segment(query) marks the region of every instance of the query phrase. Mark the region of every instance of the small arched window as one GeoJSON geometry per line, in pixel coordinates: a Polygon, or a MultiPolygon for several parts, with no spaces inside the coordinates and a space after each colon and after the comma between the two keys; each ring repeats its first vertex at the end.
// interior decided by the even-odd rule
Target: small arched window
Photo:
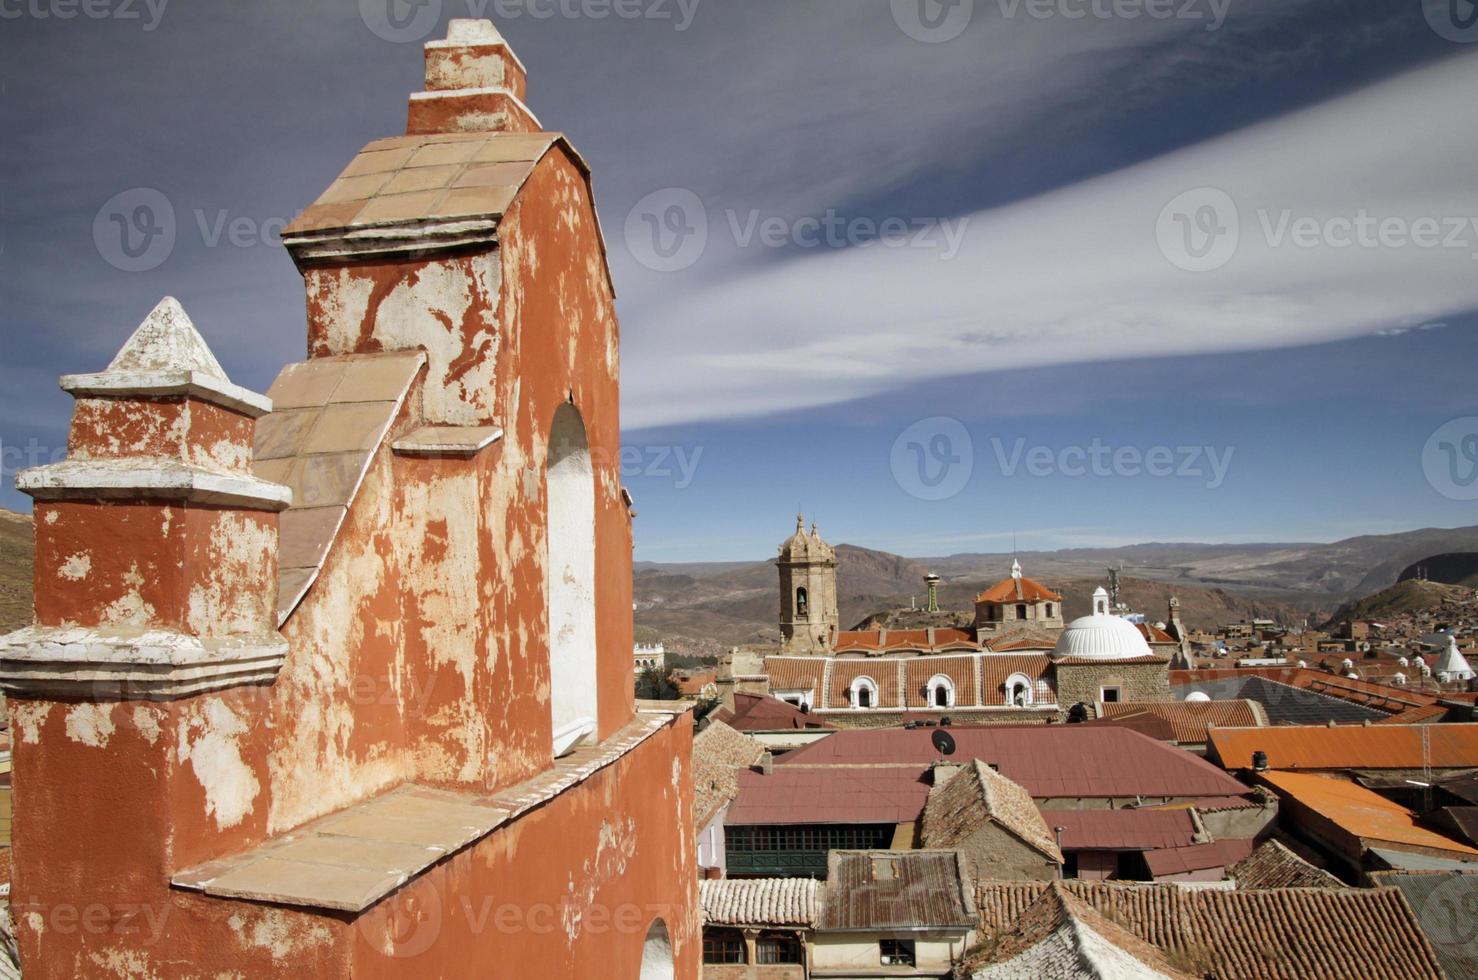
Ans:
{"type": "Polygon", "coordinates": [[[643,945],[643,956],[638,980],[673,980],[675,973],[672,947],[667,927],[661,919],[656,919],[650,927],[643,945]]]}
{"type": "Polygon", "coordinates": [[[1045,606],[1045,618],[1052,618],[1054,614],[1053,609],[1053,604],[1049,602],[1045,606]]]}
{"type": "Polygon", "coordinates": [[[853,681],[850,687],[850,701],[853,708],[862,709],[868,709],[876,706],[878,688],[876,683],[872,678],[865,676],[860,676],[853,681]]]}
{"type": "Polygon", "coordinates": [[[799,587],[796,591],[796,611],[798,617],[803,618],[807,617],[808,603],[808,593],[806,587],[799,587]]]}
{"type": "Polygon", "coordinates": [[[955,685],[949,676],[942,674],[937,674],[929,680],[926,689],[929,703],[935,707],[952,707],[955,703],[955,685]]]}
{"type": "Polygon", "coordinates": [[[1027,608],[1027,604],[1017,604],[1016,609],[1016,618],[1019,620],[1026,620],[1028,616],[1027,608]]]}
{"type": "Polygon", "coordinates": [[[1023,707],[1030,706],[1033,700],[1032,687],[1032,680],[1025,675],[1017,673],[1010,676],[1004,684],[1005,697],[1007,706],[1023,707]]]}

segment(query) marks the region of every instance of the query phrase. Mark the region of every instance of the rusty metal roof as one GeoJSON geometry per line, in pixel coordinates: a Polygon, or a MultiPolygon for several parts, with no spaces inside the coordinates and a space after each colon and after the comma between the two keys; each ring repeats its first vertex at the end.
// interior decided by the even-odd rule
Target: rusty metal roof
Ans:
{"type": "Polygon", "coordinates": [[[1115,810],[1094,809],[1090,810],[1043,810],[1041,816],[1051,828],[1063,827],[1061,845],[1064,851],[1093,850],[1122,850],[1137,851],[1188,846],[1195,843],[1195,826],[1188,810],[1119,809],[1115,810]]]}
{"type": "Polygon", "coordinates": [[[784,767],[776,765],[771,776],[745,770],[738,773],[738,794],[730,805],[725,821],[726,825],[893,824],[916,821],[923,809],[931,786],[926,780],[927,766],[835,767],[784,767]]]}
{"type": "Polygon", "coordinates": [[[1332,775],[1271,771],[1259,774],[1279,794],[1320,815],[1363,842],[1388,843],[1448,851],[1467,859],[1478,859],[1478,850],[1420,826],[1413,812],[1351,781],[1332,775]]]}
{"type": "MultiPolygon", "coordinates": [[[[1242,796],[1248,789],[1229,775],[1192,754],[1125,729],[1093,726],[1055,726],[950,728],[957,747],[953,761],[981,760],[1023,787],[1036,799],[1070,797],[1098,798],[1242,796]]],[[[777,760],[776,773],[797,765],[882,764],[927,764],[940,758],[928,730],[843,730],[777,760]]]]}
{"type": "Polygon", "coordinates": [[[898,930],[954,928],[970,928],[976,924],[969,882],[960,865],[960,856],[955,851],[852,851],[832,850],[828,858],[828,876],[817,926],[823,930],[898,930]]]}
{"type": "Polygon", "coordinates": [[[1209,733],[1207,755],[1229,769],[1251,768],[1253,752],[1266,751],[1270,769],[1421,769],[1427,766],[1444,769],[1478,768],[1478,724],[1404,725],[1318,727],[1216,728],[1209,733]]]}

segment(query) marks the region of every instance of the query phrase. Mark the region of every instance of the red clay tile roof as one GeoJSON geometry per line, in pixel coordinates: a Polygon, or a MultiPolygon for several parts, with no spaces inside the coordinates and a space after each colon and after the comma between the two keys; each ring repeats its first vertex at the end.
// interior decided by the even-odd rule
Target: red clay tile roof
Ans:
{"type": "MultiPolygon", "coordinates": [[[[957,744],[956,761],[978,759],[997,766],[1001,774],[1025,787],[1035,799],[1076,797],[1096,798],[1244,796],[1248,788],[1195,755],[1126,730],[1106,727],[1051,725],[1031,727],[957,727],[950,730],[957,744]]],[[[800,765],[925,765],[939,758],[928,730],[843,730],[776,760],[776,772],[800,765]]]]}
{"type": "MultiPolygon", "coordinates": [[[[1396,889],[1310,889],[1243,891],[1187,889],[1174,885],[1139,885],[1070,881],[1059,886],[1143,940],[1164,951],[1188,973],[1228,980],[1288,980],[1299,977],[1323,980],[1438,980],[1443,976],[1432,947],[1423,934],[1411,908],[1396,889]]],[[[993,937],[1009,933],[1028,909],[1050,886],[1040,882],[989,882],[979,888],[982,939],[987,946],[993,937]]]]}
{"type": "Polygon", "coordinates": [[[724,707],[714,713],[713,718],[738,731],[746,732],[816,729],[831,729],[829,725],[777,698],[737,692],[734,696],[735,705],[733,709],[724,707]]]}
{"type": "Polygon", "coordinates": [[[1174,644],[1178,642],[1170,634],[1151,623],[1142,622],[1135,624],[1148,643],[1155,644],[1174,644]]]}
{"type": "Polygon", "coordinates": [[[1267,722],[1257,703],[1247,700],[1191,702],[1108,702],[1099,705],[1100,710],[1109,718],[1146,712],[1164,719],[1170,724],[1175,742],[1202,743],[1206,741],[1208,725],[1239,727],[1261,727],[1267,722]]]}
{"type": "Polygon", "coordinates": [[[1044,585],[1026,577],[1016,578],[1012,577],[1001,580],[976,596],[975,603],[989,602],[1007,604],[1016,602],[1059,601],[1063,598],[1061,594],[1044,585]]]}
{"type": "Polygon", "coordinates": [[[850,688],[854,680],[863,677],[869,677],[877,686],[876,700],[873,707],[897,707],[899,703],[899,661],[894,659],[864,660],[836,660],[832,666],[830,684],[826,696],[825,707],[847,707],[850,703],[850,688]]]}
{"type": "Polygon", "coordinates": [[[1250,769],[1253,751],[1266,751],[1271,769],[1331,770],[1336,769],[1421,769],[1426,765],[1440,769],[1478,768],[1478,723],[1404,726],[1286,726],[1256,729],[1212,728],[1208,742],[1207,757],[1229,769],[1250,769]]]}
{"type": "Polygon", "coordinates": [[[704,880],[699,881],[700,902],[704,923],[714,925],[784,926],[813,926],[819,911],[821,883],[812,879],[796,878],[736,879],[704,880]]]}
{"type": "Polygon", "coordinates": [[[913,658],[904,661],[906,705],[910,707],[921,708],[935,708],[926,685],[934,676],[944,674],[953,684],[957,706],[976,705],[975,657],[937,656],[913,658]]]}
{"type": "Polygon", "coordinates": [[[893,824],[917,821],[930,791],[926,766],[844,767],[784,767],[777,764],[769,776],[747,770],[739,773],[739,791],[726,816],[726,825],[853,824],[893,824]]]}
{"type": "Polygon", "coordinates": [[[677,671],[669,675],[669,679],[684,696],[700,696],[703,692],[704,688],[714,683],[717,677],[717,672],[713,670],[692,672],[686,671],[677,671]]]}
{"type": "Polygon", "coordinates": [[[944,783],[933,788],[928,798],[919,830],[922,846],[929,848],[953,848],[990,823],[996,824],[1055,862],[1061,863],[1062,857],[1053,833],[1025,789],[978,761],[974,761],[944,783]]]}
{"type": "Polygon", "coordinates": [[[769,676],[772,690],[793,691],[816,690],[825,665],[824,658],[802,658],[773,656],[764,658],[764,672],[769,676]]]}
{"type": "Polygon", "coordinates": [[[1144,856],[1148,870],[1152,876],[1158,878],[1169,875],[1182,874],[1218,868],[1229,868],[1251,855],[1255,841],[1248,839],[1225,839],[1218,841],[1149,851],[1144,856]]]}
{"type": "Polygon", "coordinates": [[[1478,850],[1418,825],[1416,815],[1409,810],[1355,783],[1336,776],[1305,773],[1270,771],[1260,775],[1276,792],[1321,815],[1371,847],[1386,843],[1449,851],[1461,859],[1478,858],[1478,850]]]}
{"type": "Polygon", "coordinates": [[[1276,840],[1269,840],[1228,870],[1228,876],[1235,879],[1237,889],[1261,889],[1302,887],[1337,888],[1348,887],[1343,881],[1309,863],[1276,840]]]}
{"type": "Polygon", "coordinates": [[[926,653],[963,649],[978,650],[981,646],[976,640],[973,630],[949,628],[905,630],[853,630],[839,631],[833,641],[833,650],[837,652],[857,651],[870,652],[915,650],[926,653]]]}
{"type": "Polygon", "coordinates": [[[983,702],[988,705],[1007,705],[1005,683],[1013,675],[1020,674],[1034,681],[1033,688],[1033,704],[1051,704],[1056,702],[1057,694],[1054,684],[1051,659],[1047,655],[1009,654],[981,656],[983,702]]]}
{"type": "Polygon", "coordinates": [[[1002,653],[1037,650],[1050,651],[1054,649],[1056,644],[1055,638],[1045,633],[1027,629],[1017,629],[988,639],[987,643],[991,651],[1002,653]]]}
{"type": "Polygon", "coordinates": [[[695,830],[700,832],[710,823],[721,808],[732,800],[738,791],[738,771],[757,764],[766,750],[762,744],[736,731],[716,719],[692,740],[692,756],[695,830]]]}
{"type": "Polygon", "coordinates": [[[1088,810],[1043,810],[1042,816],[1049,826],[1064,828],[1061,837],[1063,851],[1096,850],[1129,850],[1136,851],[1187,846],[1194,843],[1195,827],[1188,810],[1122,809],[1115,810],[1092,809],[1088,810]]]}

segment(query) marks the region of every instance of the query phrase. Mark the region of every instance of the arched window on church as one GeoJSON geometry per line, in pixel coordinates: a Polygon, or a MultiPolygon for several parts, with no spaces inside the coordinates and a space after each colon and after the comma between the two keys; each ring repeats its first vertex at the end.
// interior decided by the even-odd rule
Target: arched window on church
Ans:
{"type": "Polygon", "coordinates": [[[1026,707],[1032,704],[1032,680],[1025,675],[1018,673],[1010,676],[1004,684],[1007,706],[1026,707]]]}
{"type": "Polygon", "coordinates": [[[1054,614],[1053,609],[1053,604],[1049,602],[1045,606],[1045,614],[1046,618],[1052,618],[1054,614]]]}
{"type": "Polygon", "coordinates": [[[926,686],[929,702],[933,707],[952,707],[955,703],[955,687],[951,678],[946,675],[938,674],[931,678],[926,686]]]}
{"type": "Polygon", "coordinates": [[[556,411],[550,433],[547,458],[546,574],[545,583],[549,635],[550,702],[555,756],[565,754],[596,731],[597,708],[596,687],[591,681],[596,672],[595,477],[583,419],[573,405],[563,404],[556,411]]]}
{"type": "Polygon", "coordinates": [[[796,609],[798,618],[806,618],[808,607],[808,593],[806,587],[799,587],[796,591],[796,609]]]}
{"type": "Polygon", "coordinates": [[[1016,607],[1016,618],[1019,620],[1027,620],[1027,608],[1026,604],[1018,604],[1016,607]]]}
{"type": "Polygon", "coordinates": [[[849,694],[852,707],[856,709],[868,709],[876,706],[878,688],[876,683],[872,678],[865,676],[860,676],[851,683],[849,694]]]}

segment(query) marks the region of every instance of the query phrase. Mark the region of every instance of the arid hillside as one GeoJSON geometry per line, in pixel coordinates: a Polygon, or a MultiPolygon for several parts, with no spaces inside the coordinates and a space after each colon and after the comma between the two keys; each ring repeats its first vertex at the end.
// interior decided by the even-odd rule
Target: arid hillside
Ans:
{"type": "Polygon", "coordinates": [[[31,517],[0,509],[0,632],[6,632],[28,624],[31,619],[33,529],[31,517]]]}

